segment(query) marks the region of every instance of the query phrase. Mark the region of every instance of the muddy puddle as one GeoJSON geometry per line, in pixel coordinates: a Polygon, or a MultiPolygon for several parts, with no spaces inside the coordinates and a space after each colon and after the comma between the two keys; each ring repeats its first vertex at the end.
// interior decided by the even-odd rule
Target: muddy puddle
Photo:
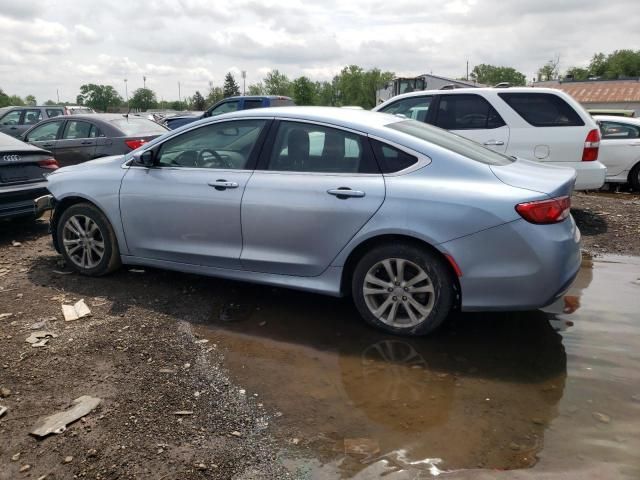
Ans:
{"type": "Polygon", "coordinates": [[[294,457],[283,451],[283,460],[299,478],[370,478],[385,474],[407,474],[409,478],[425,478],[442,473],[486,469],[494,471],[535,467],[534,471],[572,471],[593,464],[606,466],[622,476],[640,479],[640,258],[606,257],[585,261],[576,282],[565,297],[544,311],[500,314],[459,314],[438,334],[425,338],[404,338],[387,335],[366,327],[348,301],[274,289],[251,289],[254,298],[223,307],[218,318],[196,328],[223,349],[230,372],[254,400],[278,411],[270,429],[300,452],[294,457]]]}

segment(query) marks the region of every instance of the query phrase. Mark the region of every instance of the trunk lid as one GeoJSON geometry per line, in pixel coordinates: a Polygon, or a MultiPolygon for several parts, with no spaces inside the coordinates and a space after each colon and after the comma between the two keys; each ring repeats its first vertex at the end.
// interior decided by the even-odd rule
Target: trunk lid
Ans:
{"type": "Polygon", "coordinates": [[[514,162],[506,165],[492,165],[490,167],[495,176],[502,182],[511,186],[545,194],[552,198],[568,195],[569,196],[573,191],[576,178],[576,172],[573,168],[548,165],[521,159],[517,159],[514,162]]]}
{"type": "Polygon", "coordinates": [[[45,150],[24,143],[12,138],[6,138],[3,135],[0,139],[0,186],[6,186],[33,183],[44,181],[45,175],[54,171],[49,168],[44,168],[38,163],[52,158],[51,153],[45,150]]]}

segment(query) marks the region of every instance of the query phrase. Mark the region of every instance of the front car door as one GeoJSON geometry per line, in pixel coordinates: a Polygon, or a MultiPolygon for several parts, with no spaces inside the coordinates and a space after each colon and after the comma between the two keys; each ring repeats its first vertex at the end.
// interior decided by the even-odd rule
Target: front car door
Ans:
{"type": "Polygon", "coordinates": [[[607,176],[616,176],[630,169],[640,158],[640,126],[625,123],[606,120],[599,120],[599,124],[601,132],[601,138],[599,159],[607,168],[607,176]]]}
{"type": "Polygon", "coordinates": [[[213,107],[208,111],[206,116],[211,117],[217,116],[226,113],[233,112],[239,110],[240,104],[240,100],[230,100],[228,101],[224,101],[218,104],[213,107]]]}
{"type": "Polygon", "coordinates": [[[49,151],[55,154],[55,149],[64,121],[65,120],[52,120],[54,121],[43,122],[43,124],[39,125],[29,132],[26,133],[24,141],[31,144],[49,151]]]}
{"type": "Polygon", "coordinates": [[[130,166],[122,182],[120,193],[121,216],[128,248],[132,256],[168,262],[222,268],[239,269],[242,246],[242,234],[240,218],[241,200],[255,164],[259,150],[271,120],[250,118],[242,120],[229,120],[197,127],[180,133],[153,147],[156,152],[156,166],[152,168],[130,166]]]}
{"type": "Polygon", "coordinates": [[[387,105],[378,111],[398,115],[403,115],[408,118],[428,123],[433,123],[432,119],[434,116],[430,109],[434,97],[431,95],[418,96],[413,96],[401,99],[387,105]]]}
{"type": "Polygon", "coordinates": [[[509,138],[509,128],[499,114],[488,101],[478,94],[444,94],[438,96],[438,105],[435,117],[435,125],[442,128],[475,141],[497,152],[504,153],[507,149],[509,138]]]}
{"type": "Polygon", "coordinates": [[[64,130],[60,138],[56,143],[54,154],[61,167],[81,163],[93,159],[95,155],[96,147],[97,128],[91,123],[87,121],[67,120],[64,130]]]}
{"type": "Polygon", "coordinates": [[[356,132],[314,123],[294,121],[281,121],[272,131],[267,144],[273,145],[269,151],[265,148],[258,167],[248,183],[242,205],[243,249],[241,259],[244,270],[302,276],[316,276],[321,274],[355,234],[367,223],[384,201],[385,184],[366,137],[356,132]]]}

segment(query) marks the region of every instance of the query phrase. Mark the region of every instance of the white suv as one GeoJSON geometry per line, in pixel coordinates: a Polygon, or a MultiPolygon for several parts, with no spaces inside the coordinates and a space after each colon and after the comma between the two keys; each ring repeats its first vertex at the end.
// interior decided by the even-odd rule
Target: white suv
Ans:
{"type": "Polygon", "coordinates": [[[576,101],[562,91],[542,88],[521,87],[517,88],[468,88],[449,90],[418,91],[396,96],[377,106],[372,110],[394,114],[398,114],[438,126],[480,143],[494,150],[509,155],[553,165],[573,167],[577,171],[576,190],[599,189],[604,183],[607,168],[597,160],[600,140],[600,132],[594,120],[576,101]]]}

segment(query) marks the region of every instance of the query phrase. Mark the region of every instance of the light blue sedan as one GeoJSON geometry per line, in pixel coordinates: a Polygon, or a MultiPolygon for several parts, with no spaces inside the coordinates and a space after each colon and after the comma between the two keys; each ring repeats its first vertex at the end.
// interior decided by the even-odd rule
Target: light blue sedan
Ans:
{"type": "Polygon", "coordinates": [[[51,229],[56,248],[73,269],[90,276],[105,275],[123,264],[154,267],[293,288],[336,296],[351,295],[362,317],[371,324],[397,334],[425,335],[440,326],[454,307],[466,311],[535,309],[551,303],[569,287],[580,266],[580,234],[568,210],[576,172],[504,156],[456,135],[417,121],[386,114],[337,108],[289,107],[244,111],[198,121],[159,137],[129,155],[105,158],[58,170],[47,177],[51,198],[41,199],[37,205],[54,204],[51,229]]]}

